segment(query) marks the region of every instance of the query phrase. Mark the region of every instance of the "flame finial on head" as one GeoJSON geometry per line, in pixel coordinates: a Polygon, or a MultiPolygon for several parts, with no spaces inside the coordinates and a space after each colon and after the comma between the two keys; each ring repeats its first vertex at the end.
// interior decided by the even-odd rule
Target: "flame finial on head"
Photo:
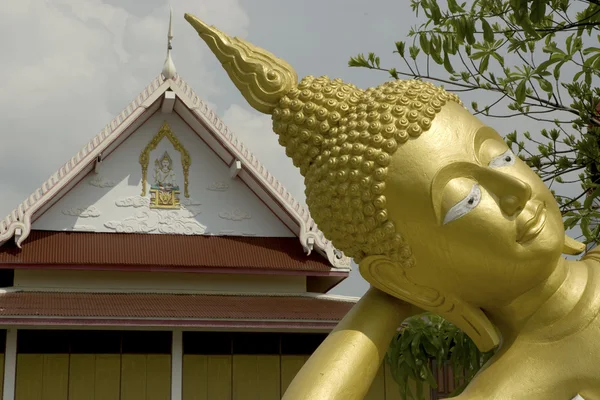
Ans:
{"type": "Polygon", "coordinates": [[[185,14],[185,18],[194,28],[219,60],[233,82],[251,106],[257,110],[266,114],[270,114],[284,95],[297,85],[298,79],[296,72],[286,61],[278,58],[268,51],[257,47],[242,39],[232,38],[215,28],[207,25],[193,15],[185,14]]]}

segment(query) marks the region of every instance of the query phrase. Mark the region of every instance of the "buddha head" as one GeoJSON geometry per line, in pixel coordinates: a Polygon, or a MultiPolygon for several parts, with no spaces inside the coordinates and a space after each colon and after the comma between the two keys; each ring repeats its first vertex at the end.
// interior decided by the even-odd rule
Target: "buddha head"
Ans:
{"type": "Polygon", "coordinates": [[[466,110],[457,96],[429,83],[413,80],[387,82],[375,88],[363,90],[337,79],[305,77],[298,84],[295,72],[286,62],[240,39],[230,37],[189,15],[185,16],[217,56],[233,81],[249,103],[258,110],[272,115],[273,128],[286,152],[305,179],[307,205],[318,226],[334,245],[356,261],[363,277],[380,290],[443,316],[464,330],[484,352],[499,344],[499,335],[482,310],[488,307],[505,305],[547,279],[556,267],[567,242],[569,253],[575,252],[574,242],[565,238],[561,214],[552,194],[537,175],[521,160],[512,153],[500,135],[466,110]]]}
{"type": "Polygon", "coordinates": [[[168,153],[165,151],[162,157],[156,160],[155,163],[156,167],[158,167],[161,171],[165,173],[169,172],[172,168],[172,160],[168,153]]]}

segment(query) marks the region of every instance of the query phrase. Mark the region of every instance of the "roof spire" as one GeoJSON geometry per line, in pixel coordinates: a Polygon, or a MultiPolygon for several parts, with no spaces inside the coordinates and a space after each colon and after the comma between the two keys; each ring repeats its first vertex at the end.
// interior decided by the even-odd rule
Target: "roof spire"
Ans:
{"type": "Polygon", "coordinates": [[[176,69],[171,57],[172,43],[173,36],[172,25],[172,7],[170,7],[170,14],[168,34],[168,42],[167,55],[163,66],[162,73],[165,79],[173,79],[176,74],[176,69]]]}

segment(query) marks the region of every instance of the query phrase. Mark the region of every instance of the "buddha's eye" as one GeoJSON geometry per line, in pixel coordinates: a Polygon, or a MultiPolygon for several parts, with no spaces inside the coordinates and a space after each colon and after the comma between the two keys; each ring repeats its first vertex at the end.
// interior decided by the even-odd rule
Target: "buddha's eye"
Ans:
{"type": "Polygon", "coordinates": [[[514,164],[516,160],[516,156],[514,154],[511,150],[507,150],[506,152],[494,158],[490,161],[489,166],[491,168],[498,168],[508,166],[510,166],[514,164]]]}
{"type": "Polygon", "coordinates": [[[444,219],[443,224],[446,224],[455,220],[465,215],[475,208],[479,203],[481,199],[481,190],[479,185],[475,184],[471,190],[467,197],[466,197],[450,208],[446,214],[444,219]]]}

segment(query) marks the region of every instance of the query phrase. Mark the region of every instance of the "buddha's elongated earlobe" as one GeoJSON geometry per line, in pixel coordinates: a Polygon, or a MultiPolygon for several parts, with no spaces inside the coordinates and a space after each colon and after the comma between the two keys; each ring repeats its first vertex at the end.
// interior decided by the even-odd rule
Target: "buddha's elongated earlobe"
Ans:
{"type": "Polygon", "coordinates": [[[585,244],[578,241],[566,235],[565,234],[565,238],[563,248],[563,254],[573,255],[577,255],[580,254],[585,251],[586,247],[585,244]]]}
{"type": "Polygon", "coordinates": [[[368,256],[361,261],[359,265],[360,272],[364,279],[380,290],[393,296],[411,303],[423,309],[440,315],[457,326],[468,335],[482,352],[488,351],[499,345],[500,337],[496,329],[481,309],[473,306],[452,295],[445,295],[435,289],[420,285],[410,281],[402,267],[397,263],[385,256],[368,256]]]}

